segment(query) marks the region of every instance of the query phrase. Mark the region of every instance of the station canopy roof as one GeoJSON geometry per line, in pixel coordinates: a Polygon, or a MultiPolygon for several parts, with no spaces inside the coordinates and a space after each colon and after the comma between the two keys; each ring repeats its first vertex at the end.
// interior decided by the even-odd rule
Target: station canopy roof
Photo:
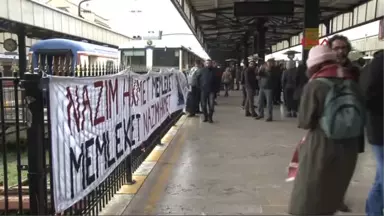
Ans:
{"type": "MultiPolygon", "coordinates": [[[[260,20],[258,17],[234,17],[234,3],[237,0],[187,0],[192,7],[192,11],[196,18],[196,23],[201,27],[205,42],[211,52],[229,51],[233,52],[236,48],[236,44],[241,44],[242,39],[246,33],[255,28],[260,20]]],[[[298,34],[303,31],[304,11],[304,0],[294,0],[294,15],[290,17],[268,17],[264,26],[267,27],[266,38],[266,46],[267,52],[270,47],[278,42],[289,39],[290,37],[298,34]]],[[[353,8],[368,1],[369,0],[320,0],[320,23],[330,19],[340,14],[352,11],[353,8]]]]}

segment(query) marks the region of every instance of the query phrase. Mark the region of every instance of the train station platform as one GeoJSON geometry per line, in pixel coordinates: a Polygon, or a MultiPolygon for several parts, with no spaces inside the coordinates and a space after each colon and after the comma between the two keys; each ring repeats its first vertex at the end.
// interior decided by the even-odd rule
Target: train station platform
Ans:
{"type": "MultiPolygon", "coordinates": [[[[229,98],[219,97],[213,124],[203,123],[199,117],[191,118],[182,117],[176,125],[162,147],[156,148],[143,164],[144,168],[135,173],[136,184],[131,186],[124,186],[107,207],[103,210],[102,215],[110,215],[114,214],[125,215],[223,215],[286,214],[293,182],[284,182],[287,175],[286,169],[296,145],[305,132],[297,128],[295,119],[282,118],[278,107],[275,108],[275,121],[267,122],[244,117],[244,111],[240,108],[241,91],[230,92],[229,98]]],[[[375,166],[369,146],[365,146],[367,151],[360,156],[357,168],[346,197],[346,203],[352,210],[351,215],[364,215],[365,200],[372,184],[375,171],[375,166]]]]}

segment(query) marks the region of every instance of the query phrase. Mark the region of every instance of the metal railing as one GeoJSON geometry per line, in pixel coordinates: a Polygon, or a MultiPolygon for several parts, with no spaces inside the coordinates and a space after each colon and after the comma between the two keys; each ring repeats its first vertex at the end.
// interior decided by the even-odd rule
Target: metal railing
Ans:
{"type": "MultiPolygon", "coordinates": [[[[50,105],[47,86],[48,78],[44,78],[44,74],[54,74],[62,76],[68,76],[75,75],[79,77],[96,76],[118,73],[123,68],[86,65],[65,71],[63,65],[49,68],[40,64],[35,73],[25,73],[23,78],[19,78],[16,72],[14,77],[0,77],[0,151],[2,172],[0,172],[0,214],[16,214],[20,215],[27,214],[38,215],[55,214],[53,200],[52,161],[51,146],[58,143],[51,143],[50,134],[50,105]]],[[[122,185],[135,183],[132,179],[132,174],[141,164],[156,145],[160,143],[161,138],[181,116],[183,112],[179,111],[170,115],[156,131],[138,148],[132,151],[101,184],[81,200],[63,213],[70,215],[98,215],[102,208],[107,204],[122,185]]]]}

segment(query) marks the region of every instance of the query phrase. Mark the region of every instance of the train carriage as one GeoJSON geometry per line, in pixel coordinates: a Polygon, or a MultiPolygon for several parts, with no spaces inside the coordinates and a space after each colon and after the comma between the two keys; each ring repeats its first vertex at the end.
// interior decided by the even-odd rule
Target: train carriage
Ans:
{"type": "MultiPolygon", "coordinates": [[[[108,47],[91,44],[84,42],[76,41],[65,39],[48,39],[46,40],[42,40],[32,45],[29,52],[30,66],[34,69],[44,66],[48,69],[47,73],[57,75],[58,75],[56,70],[53,74],[51,68],[59,65],[64,66],[66,70],[73,71],[77,66],[84,65],[102,65],[106,67],[113,67],[119,65],[119,51],[116,49],[108,47]]],[[[73,76],[78,74],[69,74],[73,76]]]]}
{"type": "Polygon", "coordinates": [[[141,71],[143,72],[149,70],[158,71],[163,68],[175,68],[181,71],[185,71],[189,69],[194,66],[194,61],[198,59],[202,60],[202,58],[195,54],[192,50],[181,45],[176,43],[167,42],[160,40],[147,40],[149,41],[141,40],[132,41],[119,47],[120,53],[121,64],[124,66],[129,66],[135,71],[141,71]]]}

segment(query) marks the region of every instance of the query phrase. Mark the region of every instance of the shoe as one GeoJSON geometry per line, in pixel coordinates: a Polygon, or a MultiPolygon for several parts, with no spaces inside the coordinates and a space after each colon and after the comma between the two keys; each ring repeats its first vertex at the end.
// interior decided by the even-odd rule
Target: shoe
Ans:
{"type": "Polygon", "coordinates": [[[292,116],[293,118],[297,118],[297,113],[296,112],[292,112],[292,116]]]}
{"type": "Polygon", "coordinates": [[[247,112],[245,114],[246,117],[250,117],[251,115],[251,113],[247,112]]]}
{"type": "Polygon", "coordinates": [[[208,120],[209,119],[205,118],[204,117],[203,122],[208,122],[208,120]]]}
{"type": "Polygon", "coordinates": [[[272,120],[271,116],[270,118],[269,116],[266,120],[266,122],[271,122],[272,120]]]}
{"type": "Polygon", "coordinates": [[[209,123],[213,123],[213,119],[211,117],[208,121],[209,123]]]}
{"type": "Polygon", "coordinates": [[[253,116],[251,117],[257,118],[258,116],[256,113],[251,115],[253,116]]]}
{"type": "Polygon", "coordinates": [[[256,120],[263,119],[265,117],[263,116],[259,116],[255,118],[256,120]]]}

